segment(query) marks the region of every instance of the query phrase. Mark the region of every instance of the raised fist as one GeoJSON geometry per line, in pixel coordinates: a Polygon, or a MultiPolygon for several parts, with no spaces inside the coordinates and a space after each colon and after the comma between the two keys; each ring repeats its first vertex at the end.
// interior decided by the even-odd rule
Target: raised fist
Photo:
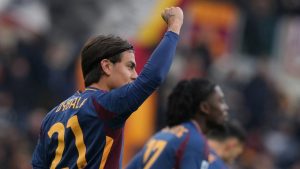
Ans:
{"type": "Polygon", "coordinates": [[[171,8],[166,8],[161,14],[161,15],[164,20],[168,25],[168,30],[171,31],[175,32],[175,33],[179,34],[181,26],[182,26],[184,16],[183,13],[182,9],[179,7],[169,7],[171,8]]]}

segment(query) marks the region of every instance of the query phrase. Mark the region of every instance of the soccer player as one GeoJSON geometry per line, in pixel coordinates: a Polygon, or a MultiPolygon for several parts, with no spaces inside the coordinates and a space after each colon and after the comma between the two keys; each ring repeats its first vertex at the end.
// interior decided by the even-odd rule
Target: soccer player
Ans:
{"type": "Polygon", "coordinates": [[[232,121],[227,121],[223,126],[215,127],[209,131],[206,135],[211,152],[209,156],[209,169],[228,169],[227,165],[228,165],[232,164],[237,157],[242,153],[246,136],[245,131],[240,124],[236,121],[230,120],[232,121]]]}
{"type": "Polygon", "coordinates": [[[123,140],[123,129],[126,120],[164,80],[169,69],[175,52],[180,30],[183,22],[183,11],[178,7],[165,8],[162,13],[162,17],[169,27],[160,43],[156,48],[139,76],[138,77],[135,68],[135,59],[133,48],[127,41],[115,36],[98,36],[87,43],[83,48],[81,55],[81,64],[86,88],[85,91],[77,92],[59,105],[50,111],[43,120],[38,143],[33,154],[32,164],[33,168],[47,169],[64,168],[72,169],[76,168],[103,169],[121,169],[123,140]]]}
{"type": "Polygon", "coordinates": [[[203,134],[207,132],[211,125],[218,125],[223,124],[226,118],[228,107],[224,100],[224,95],[220,87],[206,79],[181,80],[175,87],[168,98],[167,109],[167,120],[168,126],[160,131],[151,138],[137,155],[132,160],[127,167],[127,169],[208,169],[208,162],[209,148],[203,134]]]}

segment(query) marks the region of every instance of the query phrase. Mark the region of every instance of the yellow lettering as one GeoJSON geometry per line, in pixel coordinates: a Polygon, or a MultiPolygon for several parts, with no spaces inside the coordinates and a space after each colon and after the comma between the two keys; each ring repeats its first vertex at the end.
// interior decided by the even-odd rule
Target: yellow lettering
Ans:
{"type": "Polygon", "coordinates": [[[61,111],[60,110],[62,106],[62,102],[58,107],[55,112],[61,111]]]}
{"type": "MultiPolygon", "coordinates": [[[[83,133],[83,132],[80,126],[77,115],[75,115],[70,118],[67,123],[67,128],[71,128],[72,131],[75,137],[75,144],[78,152],[77,167],[77,168],[82,169],[83,167],[84,169],[87,164],[86,157],[85,159],[86,153],[86,146],[84,142],[83,133]]],[[[56,169],[57,165],[58,165],[62,158],[65,146],[64,138],[65,136],[65,127],[63,123],[57,122],[52,126],[48,132],[49,139],[50,138],[52,138],[53,134],[57,133],[57,138],[58,144],[55,152],[55,156],[53,161],[51,163],[50,169],[56,169]]],[[[68,169],[68,167],[65,167],[61,169],[68,169]]]]}
{"type": "Polygon", "coordinates": [[[108,136],[106,136],[106,143],[104,148],[103,153],[101,160],[101,162],[99,168],[100,169],[104,169],[105,163],[106,165],[107,158],[109,154],[114,141],[113,138],[112,138],[108,136]]]}
{"type": "Polygon", "coordinates": [[[70,102],[70,108],[71,108],[75,109],[76,107],[76,103],[78,98],[73,98],[75,99],[71,99],[70,102]]]}
{"type": "Polygon", "coordinates": [[[69,101],[68,100],[63,102],[63,107],[62,111],[65,111],[68,107],[68,103],[69,101]]]}
{"type": "Polygon", "coordinates": [[[143,162],[145,165],[143,169],[149,169],[157,159],[162,152],[163,150],[167,144],[167,142],[163,140],[157,140],[153,139],[147,144],[147,148],[143,158],[143,162]],[[150,154],[153,154],[151,157],[150,154]]]}
{"type": "Polygon", "coordinates": [[[177,137],[181,137],[184,133],[188,131],[185,127],[181,126],[177,126],[179,127],[175,129],[175,132],[177,137]]]}
{"type": "Polygon", "coordinates": [[[70,99],[63,102],[58,106],[55,112],[64,111],[70,109],[70,108],[75,109],[81,108],[85,103],[87,100],[87,98],[85,99],[81,102],[82,98],[81,100],[81,97],[75,97],[77,98],[70,99]]]}
{"type": "Polygon", "coordinates": [[[48,135],[50,139],[54,133],[56,133],[59,135],[57,136],[58,142],[58,147],[56,149],[55,157],[51,164],[50,169],[55,169],[58,164],[60,161],[62,157],[64,148],[65,146],[64,141],[64,137],[65,133],[64,126],[62,123],[57,123],[53,125],[48,132],[48,135]]]}
{"type": "Polygon", "coordinates": [[[166,128],[162,131],[168,132],[172,134],[177,135],[175,136],[179,138],[185,133],[189,131],[184,127],[185,126],[180,125],[178,126],[177,126],[170,128],[166,128]]]}
{"type": "Polygon", "coordinates": [[[84,105],[87,100],[87,98],[83,100],[80,106],[80,108],[84,105]]]}
{"type": "Polygon", "coordinates": [[[63,110],[64,111],[70,108],[70,101],[72,100],[67,100],[65,106],[63,110]]]}
{"type": "Polygon", "coordinates": [[[72,101],[72,99],[70,99],[69,101],[68,99],[68,104],[67,109],[70,109],[72,101]]]}
{"type": "Polygon", "coordinates": [[[76,100],[76,107],[74,108],[80,108],[79,105],[81,98],[82,97],[78,97],[76,100]]]}
{"type": "Polygon", "coordinates": [[[84,142],[83,133],[81,128],[79,124],[78,118],[76,115],[74,116],[68,120],[67,126],[68,128],[71,127],[71,129],[75,136],[75,144],[78,151],[79,156],[78,154],[77,164],[78,168],[84,168],[87,164],[86,157],[85,159],[86,151],[86,146],[84,142]]]}
{"type": "Polygon", "coordinates": [[[63,110],[65,106],[65,102],[66,101],[62,102],[59,106],[56,111],[57,112],[61,111],[62,108],[63,110]]]}

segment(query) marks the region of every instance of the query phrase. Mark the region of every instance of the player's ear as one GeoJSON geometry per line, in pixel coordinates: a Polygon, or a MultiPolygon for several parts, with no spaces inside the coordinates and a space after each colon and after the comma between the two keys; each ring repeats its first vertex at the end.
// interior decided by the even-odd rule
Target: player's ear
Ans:
{"type": "Polygon", "coordinates": [[[101,60],[100,64],[104,74],[109,75],[111,74],[112,70],[112,64],[108,59],[104,59],[102,60],[101,60]]]}
{"type": "Polygon", "coordinates": [[[205,101],[206,102],[202,102],[199,106],[200,111],[206,114],[209,114],[210,107],[208,103],[205,101]]]}

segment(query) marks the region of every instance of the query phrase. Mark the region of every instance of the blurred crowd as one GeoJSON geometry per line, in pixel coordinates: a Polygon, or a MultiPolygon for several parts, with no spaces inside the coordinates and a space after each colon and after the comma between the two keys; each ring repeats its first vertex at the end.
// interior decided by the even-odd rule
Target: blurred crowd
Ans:
{"type": "MultiPolygon", "coordinates": [[[[239,169],[300,169],[300,93],[294,92],[293,98],[288,91],[289,85],[282,80],[274,69],[282,60],[278,54],[284,55],[285,50],[280,50],[283,40],[281,36],[283,21],[291,21],[300,24],[300,1],[290,0],[210,0],[210,7],[218,9],[224,9],[219,5],[225,5],[225,12],[229,9],[228,16],[236,21],[223,25],[214,24],[210,25],[204,22],[194,23],[192,13],[186,15],[185,23],[182,31],[182,35],[175,60],[167,80],[159,91],[159,102],[158,113],[163,114],[165,101],[170,90],[180,79],[198,77],[208,77],[221,85],[224,89],[230,110],[230,116],[241,121],[248,132],[246,147],[244,152],[232,168],[239,169]]],[[[121,1],[87,0],[83,1],[75,0],[70,1],[48,0],[43,1],[33,0],[2,0],[0,6],[0,169],[30,169],[31,155],[37,140],[41,121],[47,112],[77,89],[75,71],[81,46],[89,35],[94,33],[105,32],[110,26],[118,33],[127,28],[127,36],[134,34],[134,30],[143,19],[141,14],[135,21],[128,11],[137,9],[141,11],[152,5],[145,1],[129,0],[121,1]],[[122,20],[122,16],[113,14],[121,8],[129,20],[122,20]],[[140,7],[144,3],[149,5],[140,7]]],[[[157,130],[165,124],[165,120],[161,114],[157,120],[157,130]]],[[[293,78],[295,83],[300,84],[300,71],[293,78]]],[[[187,4],[194,1],[185,0],[184,7],[189,8],[187,4]]],[[[290,36],[300,38],[296,32],[290,36]]],[[[296,59],[296,65],[300,66],[300,61],[296,59]]],[[[203,0],[199,5],[208,1],[203,0]]]]}

